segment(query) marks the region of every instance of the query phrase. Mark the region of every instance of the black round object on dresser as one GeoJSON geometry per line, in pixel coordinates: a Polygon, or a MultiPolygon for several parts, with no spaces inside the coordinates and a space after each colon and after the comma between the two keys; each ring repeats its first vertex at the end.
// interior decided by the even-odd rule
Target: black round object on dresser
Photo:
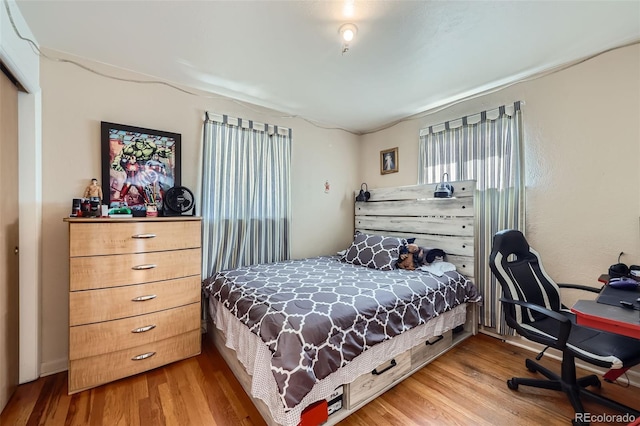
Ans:
{"type": "Polygon", "coordinates": [[[191,190],[183,186],[176,186],[167,190],[163,199],[162,210],[164,216],[195,215],[195,199],[191,190]]]}

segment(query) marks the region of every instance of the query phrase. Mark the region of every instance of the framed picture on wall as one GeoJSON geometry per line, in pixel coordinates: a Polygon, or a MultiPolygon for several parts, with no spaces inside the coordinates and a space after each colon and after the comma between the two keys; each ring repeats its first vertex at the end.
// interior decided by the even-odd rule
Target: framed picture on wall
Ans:
{"type": "Polygon", "coordinates": [[[399,168],[398,159],[398,147],[380,151],[380,170],[381,174],[385,174],[398,172],[399,168]]]}
{"type": "Polygon", "coordinates": [[[146,206],[155,204],[160,212],[166,189],[180,185],[181,177],[181,134],[106,122],[101,122],[102,164],[102,182],[104,202],[111,207],[126,205],[130,207],[135,214],[136,210],[146,212],[146,206]]]}

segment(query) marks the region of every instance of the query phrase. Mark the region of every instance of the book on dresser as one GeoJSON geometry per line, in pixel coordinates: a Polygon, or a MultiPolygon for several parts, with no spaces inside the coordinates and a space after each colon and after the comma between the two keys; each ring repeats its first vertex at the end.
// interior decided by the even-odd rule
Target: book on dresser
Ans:
{"type": "Polygon", "coordinates": [[[178,217],[138,218],[102,218],[89,220],[65,218],[69,226],[69,362],[68,389],[71,394],[196,355],[201,352],[200,314],[201,282],[201,220],[197,217],[178,217]]]}

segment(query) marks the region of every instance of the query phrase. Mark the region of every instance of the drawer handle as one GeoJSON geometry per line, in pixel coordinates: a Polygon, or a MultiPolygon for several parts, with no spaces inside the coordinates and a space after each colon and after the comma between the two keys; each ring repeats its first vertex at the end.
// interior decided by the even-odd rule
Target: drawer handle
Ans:
{"type": "Polygon", "coordinates": [[[135,302],[146,301],[151,300],[157,297],[157,295],[153,294],[150,295],[140,296],[130,299],[135,302]]]}
{"type": "Polygon", "coordinates": [[[131,360],[136,361],[143,360],[151,357],[155,355],[157,353],[155,352],[150,352],[142,354],[132,357],[131,360]]]}
{"type": "Polygon", "coordinates": [[[155,238],[156,236],[156,234],[150,233],[146,234],[138,234],[132,235],[132,238],[137,239],[148,239],[155,238]]]}
{"type": "Polygon", "coordinates": [[[433,345],[442,340],[444,337],[445,336],[441,335],[437,337],[436,340],[432,341],[431,342],[427,340],[425,343],[425,345],[430,346],[428,345],[433,345]]]}
{"type": "Polygon", "coordinates": [[[146,270],[155,268],[158,266],[155,264],[145,264],[141,265],[137,265],[132,267],[133,270],[146,270]]]}
{"type": "Polygon", "coordinates": [[[145,327],[136,328],[131,331],[133,333],[143,333],[151,330],[155,328],[156,326],[154,323],[153,325],[143,326],[145,327]]]}
{"type": "Polygon", "coordinates": [[[384,373],[397,365],[397,364],[394,358],[390,361],[390,365],[380,371],[377,371],[377,369],[374,369],[372,372],[373,375],[380,375],[384,373]]]}

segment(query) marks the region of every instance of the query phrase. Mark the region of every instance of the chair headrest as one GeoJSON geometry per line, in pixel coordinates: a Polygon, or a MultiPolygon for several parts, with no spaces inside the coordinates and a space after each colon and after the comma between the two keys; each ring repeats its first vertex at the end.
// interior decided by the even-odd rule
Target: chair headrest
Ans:
{"type": "Polygon", "coordinates": [[[505,258],[513,253],[518,259],[530,255],[530,247],[524,235],[519,230],[506,229],[508,230],[503,230],[496,233],[493,238],[493,250],[496,252],[500,252],[505,258]]]}

